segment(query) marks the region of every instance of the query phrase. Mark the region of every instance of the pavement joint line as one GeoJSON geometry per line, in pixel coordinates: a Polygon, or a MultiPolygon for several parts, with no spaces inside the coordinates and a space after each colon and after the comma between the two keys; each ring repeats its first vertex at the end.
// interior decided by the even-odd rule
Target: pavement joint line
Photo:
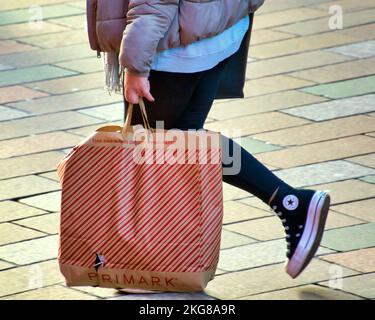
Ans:
{"type": "MultiPolygon", "coordinates": [[[[298,116],[294,116],[305,120],[310,120],[312,124],[313,123],[323,123],[327,121],[340,119],[349,118],[360,115],[366,116],[368,112],[364,113],[361,113],[349,114],[342,116],[341,115],[334,118],[329,119],[317,120],[306,118],[300,115],[298,116]]],[[[305,106],[298,106],[294,107],[289,107],[286,109],[281,109],[274,112],[281,112],[284,114],[290,115],[289,114],[288,112],[284,112],[290,109],[302,107],[304,107],[305,106]]],[[[359,97],[359,94],[358,96],[354,96],[343,98],[344,99],[359,97]]],[[[314,104],[318,104],[327,102],[331,102],[329,101],[324,101],[316,103],[311,103],[314,104]]],[[[372,132],[367,132],[365,133],[361,133],[361,135],[367,135],[365,134],[370,133],[372,132]]],[[[333,101],[342,100],[340,99],[334,99],[336,100],[331,100],[333,101]]],[[[299,125],[302,126],[306,124],[304,124],[299,125]]],[[[307,106],[309,105],[304,105],[307,106]]],[[[308,124],[310,123],[305,123],[308,124]]]]}
{"type": "MultiPolygon", "coordinates": [[[[281,148],[282,149],[275,150],[258,152],[257,154],[262,154],[270,152],[276,152],[282,150],[286,150],[299,147],[311,145],[323,142],[333,142],[336,140],[349,138],[359,136],[369,137],[366,134],[370,132],[364,132],[366,133],[352,134],[338,137],[328,138],[330,139],[321,138],[324,140],[312,141],[314,142],[309,142],[302,144],[285,145],[283,146],[275,144],[269,144],[272,145],[277,146],[281,148]]],[[[374,154],[374,152],[370,152],[367,154],[360,154],[352,156],[350,158],[354,158],[354,157],[366,155],[370,155],[374,154]]],[[[311,123],[305,123],[307,124],[301,124],[300,126],[302,131],[304,129],[303,126],[312,125],[311,123]]],[[[330,119],[322,121],[319,121],[319,123],[328,122],[334,120],[336,120],[336,118],[334,119],[330,119]]],[[[362,165],[371,169],[375,169],[374,167],[364,165],[362,165]]],[[[265,143],[268,141],[264,140],[256,139],[257,140],[265,143]]],[[[271,131],[283,131],[284,129],[278,129],[271,131]]],[[[253,136],[256,137],[257,133],[253,136]]],[[[289,129],[290,128],[285,128],[285,129],[289,129]]],[[[357,164],[359,163],[354,163],[357,164]]],[[[284,168],[279,168],[282,169],[284,168]]]]}
{"type": "MultiPolygon", "coordinates": [[[[359,22],[357,24],[350,26],[342,28],[344,29],[332,30],[327,30],[315,32],[311,34],[302,35],[293,33],[291,33],[284,31],[280,31],[272,28],[277,28],[282,27],[278,25],[276,26],[272,26],[269,30],[275,31],[278,32],[282,32],[300,37],[319,35],[338,32],[342,33],[345,35],[347,34],[343,33],[349,29],[350,29],[358,27],[362,27],[368,25],[374,24],[374,21],[371,21],[363,23],[359,22]]],[[[328,15],[325,17],[318,17],[313,19],[294,22],[295,23],[290,23],[286,25],[281,26],[283,27],[291,26],[294,24],[299,23],[310,22],[314,20],[319,20],[325,18],[328,20],[331,16],[327,13],[328,15]]],[[[348,15],[356,13],[364,12],[368,10],[372,10],[375,9],[375,5],[374,8],[369,8],[361,10],[356,11],[346,12],[348,15]]],[[[336,45],[338,46],[342,46],[347,44],[343,44],[341,45],[336,45]]],[[[272,41],[274,42],[278,42],[277,39],[276,41],[272,41]]],[[[367,40],[360,40],[363,41],[369,41],[367,40]]],[[[286,40],[288,39],[284,39],[282,41],[286,40]]],[[[350,36],[348,37],[352,37],[354,36],[350,36]]],[[[260,29],[263,30],[265,29],[260,29]]]]}
{"type": "MultiPolygon", "coordinates": [[[[25,243],[25,242],[37,240],[53,236],[54,235],[47,234],[43,234],[45,235],[34,237],[35,238],[20,240],[15,242],[3,244],[0,244],[0,248],[7,246],[13,245],[21,243],[25,243]]],[[[48,260],[52,260],[54,259],[50,259],[48,260]]],[[[22,265],[20,266],[24,266],[26,265],[22,265]]]]}
{"type": "MultiPolygon", "coordinates": [[[[264,219],[262,218],[267,218],[274,217],[274,215],[270,213],[270,214],[266,216],[256,217],[248,219],[235,221],[234,222],[224,223],[223,224],[224,227],[233,225],[238,223],[254,221],[264,219]]],[[[263,242],[262,240],[258,240],[254,238],[248,237],[254,240],[263,242]]],[[[252,207],[259,210],[263,210],[258,208],[252,207]]],[[[228,231],[234,232],[236,231],[229,230],[228,231]]],[[[241,235],[243,235],[242,233],[241,235]]]]}
{"type": "MultiPolygon", "coordinates": [[[[25,220],[26,219],[39,217],[46,216],[53,213],[61,213],[58,211],[55,211],[51,212],[46,212],[37,214],[30,216],[19,218],[11,220],[0,222],[0,224],[3,223],[15,223],[19,221],[25,220]]],[[[43,209],[38,208],[22,203],[22,205],[24,205],[38,209],[42,211],[43,209]]],[[[1,257],[0,259],[1,261],[1,257]]]]}
{"type": "MultiPolygon", "coordinates": [[[[366,272],[361,271],[356,269],[352,267],[349,267],[344,264],[341,262],[327,260],[323,259],[322,260],[320,256],[316,258],[320,259],[319,260],[329,263],[333,265],[335,265],[360,273],[356,275],[351,275],[354,276],[358,276],[359,274],[361,275],[363,274],[374,273],[374,271],[366,272]]],[[[349,253],[361,250],[363,250],[361,247],[360,249],[356,249],[343,252],[338,252],[330,253],[323,256],[336,255],[337,255],[349,253]]],[[[350,276],[346,276],[345,278],[352,277],[350,276]]]]}
{"type": "MultiPolygon", "coordinates": [[[[302,88],[311,88],[321,86],[336,84],[340,84],[339,83],[351,81],[365,78],[369,78],[374,77],[374,74],[370,74],[370,75],[357,76],[352,78],[341,79],[337,80],[331,82],[319,83],[312,85],[308,85],[302,88]]],[[[375,93],[375,89],[373,93],[365,93],[357,95],[353,95],[356,96],[361,96],[365,95],[374,94],[375,93]]],[[[300,91],[301,86],[300,88],[296,88],[296,90],[300,91]]],[[[340,98],[340,99],[344,99],[349,97],[345,97],[344,98],[340,98]]],[[[332,99],[335,100],[340,100],[338,99],[332,99]]],[[[289,76],[292,77],[294,76],[289,76]]]]}
{"type": "MultiPolygon", "coordinates": [[[[327,289],[331,289],[331,290],[340,292],[352,295],[356,297],[360,298],[364,300],[371,300],[371,299],[358,295],[358,294],[346,291],[345,291],[342,289],[334,288],[330,288],[328,285],[328,287],[323,285],[319,283],[317,283],[313,284],[319,287],[327,289]]],[[[343,279],[347,278],[348,277],[344,277],[343,279]]]]}
{"type": "MultiPolygon", "coordinates": [[[[250,46],[249,52],[249,56],[257,61],[265,61],[274,58],[279,58],[297,54],[310,53],[315,51],[328,52],[327,49],[335,48],[343,45],[330,45],[332,46],[327,46],[319,48],[308,49],[301,51],[291,53],[283,54],[280,55],[267,58],[262,58],[251,56],[251,48],[250,46]]],[[[358,39],[353,37],[353,41],[351,42],[346,42],[345,45],[349,45],[358,44],[364,42],[364,40],[362,39],[358,39]]],[[[348,56],[344,54],[333,52],[336,54],[351,58],[353,56],[348,56]]],[[[347,61],[360,60],[362,59],[358,57],[353,57],[356,59],[349,60],[347,61]]],[[[282,42],[287,41],[292,39],[286,39],[284,40],[280,40],[277,42],[282,42]]],[[[252,47],[260,46],[263,44],[259,44],[257,45],[253,45],[252,47]]],[[[304,36],[300,38],[307,37],[309,36],[304,36]]],[[[311,36],[315,36],[315,34],[313,35],[309,35],[311,36]]],[[[335,31],[330,31],[332,32],[327,32],[330,33],[335,31]]]]}
{"type": "MultiPolygon", "coordinates": [[[[82,294],[82,293],[102,300],[109,298],[107,297],[101,297],[92,293],[81,290],[75,287],[68,287],[62,283],[63,284],[56,284],[59,286],[63,288],[64,288],[75,291],[82,294]]],[[[103,288],[106,289],[112,289],[115,293],[116,291],[116,289],[114,288],[103,288]]]]}
{"type": "MultiPolygon", "coordinates": [[[[296,166],[291,166],[275,170],[271,170],[272,172],[276,172],[284,170],[288,170],[298,168],[314,165],[322,164],[327,162],[338,161],[344,161],[348,162],[346,157],[341,157],[343,158],[337,158],[326,160],[320,160],[315,162],[307,163],[302,165],[296,166]]],[[[272,165],[267,163],[267,161],[263,161],[264,164],[272,166],[272,165]]],[[[356,155],[359,156],[366,155],[368,154],[364,154],[360,153],[356,155]]],[[[342,181],[341,179],[333,181],[329,182],[337,182],[342,181]]],[[[358,165],[364,167],[366,167],[362,165],[357,163],[356,165],[358,165]]],[[[269,151],[272,152],[276,152],[277,150],[275,151],[269,151]]],[[[350,162],[348,163],[352,164],[354,163],[350,162]]],[[[374,170],[375,170],[374,168],[370,168],[374,170]]],[[[343,179],[343,180],[347,180],[348,179],[343,179]]]]}
{"type": "MultiPolygon", "coordinates": [[[[49,194],[48,193],[56,192],[61,190],[61,187],[59,187],[59,189],[47,191],[46,192],[38,193],[26,196],[23,196],[6,199],[0,200],[3,201],[14,201],[18,202],[18,200],[24,199],[37,196],[49,194]]],[[[14,179],[19,177],[32,176],[36,174],[27,174],[29,175],[25,175],[17,176],[13,177],[0,180],[0,181],[4,181],[10,179],[14,179]]],[[[43,210],[45,209],[43,209],[36,207],[35,207],[36,209],[43,210]]],[[[52,213],[53,211],[46,210],[44,211],[48,211],[52,213]]],[[[46,179],[48,178],[42,177],[40,178],[44,178],[46,179]]],[[[57,183],[59,182],[55,181],[53,182],[57,183]]],[[[28,206],[32,207],[31,205],[28,206]]]]}
{"type": "Polygon", "coordinates": [[[226,250],[235,248],[240,247],[246,246],[251,244],[255,244],[264,241],[261,241],[257,239],[251,237],[244,234],[242,234],[236,231],[230,230],[223,228],[222,229],[230,233],[232,233],[239,236],[245,237],[249,239],[254,241],[253,243],[249,243],[236,245],[229,247],[220,249],[222,250],[226,250]]]}
{"type": "MultiPolygon", "coordinates": [[[[359,79],[363,78],[368,77],[374,76],[374,74],[369,74],[371,75],[365,75],[352,77],[341,79],[336,80],[332,81],[324,82],[318,83],[320,82],[314,82],[317,83],[308,87],[310,87],[326,85],[331,84],[335,84],[341,82],[359,79]]],[[[298,80],[302,80],[307,81],[302,77],[300,77],[292,74],[295,72],[293,71],[292,70],[288,76],[292,78],[294,78],[298,80]]],[[[329,99],[334,100],[344,99],[346,98],[331,98],[329,99]]],[[[358,96],[361,96],[370,94],[372,93],[367,93],[363,94],[359,94],[358,96]]],[[[354,62],[352,61],[345,61],[341,63],[345,64],[347,62],[354,62]]],[[[318,94],[310,93],[309,91],[309,94],[316,95],[318,94]]],[[[300,88],[297,88],[293,90],[299,90],[300,88]]],[[[315,68],[317,69],[321,68],[319,67],[321,66],[317,67],[315,68]]],[[[358,59],[361,60],[367,60],[365,59],[358,59]]],[[[305,70],[301,70],[299,71],[303,71],[305,70]]],[[[312,80],[307,80],[309,81],[311,81],[312,80]]],[[[324,97],[327,98],[329,97],[324,97]]]]}
{"type": "MultiPolygon", "coordinates": [[[[74,145],[70,146],[72,147],[64,147],[35,152],[31,153],[15,155],[10,157],[2,158],[0,158],[0,162],[3,160],[14,159],[34,155],[41,155],[47,153],[53,152],[57,152],[61,151],[65,149],[74,147],[74,145]]],[[[54,171],[56,170],[47,170],[49,171],[45,171],[36,173],[37,175],[45,173],[49,173],[54,171]]],[[[46,133],[43,133],[45,132],[36,134],[32,135],[28,135],[27,137],[32,137],[30,136],[37,137],[46,133]]],[[[10,140],[18,140],[19,137],[15,137],[17,138],[13,138],[10,140]]],[[[8,178],[2,179],[0,177],[0,180],[5,180],[10,179],[12,178],[8,178]]],[[[50,179],[47,177],[42,177],[48,179],[50,179]]],[[[57,131],[55,132],[59,132],[61,131],[57,131]]],[[[3,141],[5,140],[0,140],[3,141]]]]}
{"type": "MultiPolygon", "coordinates": [[[[250,71],[251,64],[261,63],[273,60],[291,57],[302,55],[308,53],[328,53],[322,50],[326,48],[313,49],[306,51],[299,52],[295,52],[281,56],[272,57],[264,58],[260,59],[260,58],[256,59],[256,58],[251,56],[251,46],[249,49],[249,57],[256,60],[247,63],[250,71]]],[[[345,62],[349,62],[359,60],[362,58],[351,56],[347,56],[339,53],[335,53],[327,52],[329,53],[346,58],[346,60],[333,62],[329,62],[321,64],[311,67],[306,67],[285,71],[278,73],[272,73],[272,77],[278,75],[283,75],[287,73],[305,70],[314,69],[320,67],[330,66],[333,65],[345,62]]],[[[252,78],[245,78],[245,80],[250,80],[255,79],[264,78],[271,75],[263,75],[258,77],[252,78]]]]}
{"type": "Polygon", "coordinates": [[[14,295],[25,293],[41,289],[51,287],[58,285],[62,283],[65,283],[63,282],[60,282],[56,283],[47,285],[43,285],[43,287],[39,288],[35,288],[27,290],[21,291],[14,293],[6,295],[0,295],[0,298],[8,298],[14,295]]]}
{"type": "MultiPolygon", "coordinates": [[[[50,259],[46,259],[34,262],[23,264],[21,265],[10,262],[4,259],[1,259],[6,262],[14,265],[15,266],[7,269],[16,269],[18,268],[31,266],[36,264],[40,264],[40,263],[56,261],[58,262],[58,259],[56,258],[48,258],[50,259]]],[[[34,239],[29,239],[32,240],[34,239]]]]}
{"type": "MultiPolygon", "coordinates": [[[[345,161],[349,162],[353,164],[357,164],[357,165],[360,163],[358,163],[354,161],[349,159],[354,158],[360,156],[372,155],[375,153],[373,152],[369,152],[371,153],[364,154],[360,154],[353,156],[349,158],[345,158],[345,161]]],[[[371,169],[375,170],[375,168],[365,164],[360,164],[362,166],[371,169]]],[[[365,133],[360,135],[371,138],[373,138],[375,139],[374,137],[369,136],[365,133]]],[[[365,175],[357,178],[355,179],[361,178],[363,178],[369,175],[365,175]]]]}
{"type": "MultiPolygon", "coordinates": [[[[46,18],[43,18],[43,21],[60,26],[68,28],[70,28],[63,24],[50,21],[49,20],[66,18],[71,17],[77,16],[84,15],[84,13],[79,13],[81,14],[69,14],[62,16],[46,18]]],[[[25,21],[16,21],[18,22],[13,22],[0,25],[2,26],[9,26],[23,24],[28,22],[25,21]]],[[[0,13],[3,12],[10,11],[25,10],[23,9],[17,9],[13,10],[10,10],[0,11],[0,13]]],[[[71,29],[74,30],[80,30],[78,29],[71,29]]],[[[44,7],[45,5],[41,6],[44,7]]],[[[52,6],[54,5],[53,3],[52,6]]]]}
{"type": "MultiPolygon", "coordinates": [[[[42,233],[44,233],[46,235],[57,235],[58,233],[59,232],[54,233],[50,233],[37,229],[33,227],[28,226],[20,224],[19,224],[15,221],[12,222],[8,221],[9,222],[4,222],[0,223],[0,224],[4,223],[8,223],[21,227],[35,231],[42,233]]],[[[32,218],[34,218],[34,216],[30,217],[24,218],[24,220],[32,218]]],[[[18,241],[12,243],[8,243],[8,244],[12,244],[20,242],[18,241]]],[[[31,239],[35,239],[37,238],[33,238],[31,239]]]]}

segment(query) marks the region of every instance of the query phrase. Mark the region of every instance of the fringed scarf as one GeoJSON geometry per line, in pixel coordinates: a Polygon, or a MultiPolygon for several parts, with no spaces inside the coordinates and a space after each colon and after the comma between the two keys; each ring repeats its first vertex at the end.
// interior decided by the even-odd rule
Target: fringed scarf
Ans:
{"type": "Polygon", "coordinates": [[[114,93],[112,92],[122,94],[123,90],[123,76],[125,71],[125,67],[120,67],[118,56],[118,53],[114,52],[103,52],[104,61],[105,83],[104,88],[109,94],[114,93]]]}

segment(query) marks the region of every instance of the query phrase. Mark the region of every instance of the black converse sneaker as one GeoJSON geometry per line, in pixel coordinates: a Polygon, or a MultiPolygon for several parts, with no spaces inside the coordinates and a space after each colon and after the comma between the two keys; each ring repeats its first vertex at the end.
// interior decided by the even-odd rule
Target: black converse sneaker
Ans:
{"type": "Polygon", "coordinates": [[[319,246],[321,241],[330,204],[330,196],[327,192],[307,189],[292,189],[281,186],[271,200],[269,204],[271,208],[280,218],[286,232],[287,248],[287,254],[286,271],[292,278],[296,278],[306,267],[314,256],[319,246]]]}

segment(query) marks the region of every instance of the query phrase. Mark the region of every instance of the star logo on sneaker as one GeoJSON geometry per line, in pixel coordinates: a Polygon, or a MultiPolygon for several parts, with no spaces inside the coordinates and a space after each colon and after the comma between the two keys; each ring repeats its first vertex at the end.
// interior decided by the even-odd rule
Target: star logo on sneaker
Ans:
{"type": "Polygon", "coordinates": [[[288,195],[284,197],[283,202],[283,206],[288,210],[295,210],[298,206],[298,204],[299,202],[297,197],[293,195],[288,195]]]}

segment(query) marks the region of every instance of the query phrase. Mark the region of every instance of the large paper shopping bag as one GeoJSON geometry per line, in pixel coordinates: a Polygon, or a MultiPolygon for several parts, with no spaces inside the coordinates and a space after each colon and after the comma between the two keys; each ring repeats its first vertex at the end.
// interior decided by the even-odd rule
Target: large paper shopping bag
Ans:
{"type": "Polygon", "coordinates": [[[62,188],[58,262],[68,286],[93,286],[164,291],[201,291],[214,277],[219,257],[223,208],[220,133],[207,130],[191,131],[153,129],[149,126],[145,107],[141,98],[139,104],[146,125],[130,126],[133,105],[130,103],[124,126],[105,126],[100,128],[75,147],[58,163],[57,170],[62,188]]]}

